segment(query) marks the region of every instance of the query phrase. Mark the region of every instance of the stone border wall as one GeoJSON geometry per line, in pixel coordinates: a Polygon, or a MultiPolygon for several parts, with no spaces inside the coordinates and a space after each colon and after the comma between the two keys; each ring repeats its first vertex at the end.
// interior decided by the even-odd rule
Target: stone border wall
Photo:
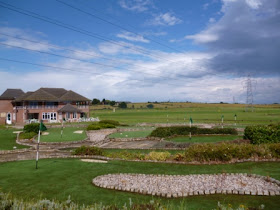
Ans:
{"type": "MultiPolygon", "coordinates": [[[[211,174],[176,175],[171,175],[131,174],[121,173],[119,174],[109,174],[96,177],[92,180],[93,184],[99,187],[116,190],[138,193],[146,195],[159,196],[169,198],[174,198],[198,195],[221,194],[255,195],[259,195],[270,196],[280,195],[280,181],[273,178],[263,176],[254,174],[241,173],[235,174],[236,173],[211,174]],[[258,190],[250,189],[250,185],[245,191],[244,189],[240,190],[240,187],[235,186],[233,187],[229,185],[234,185],[236,181],[243,178],[247,179],[252,186],[260,180],[264,184],[268,183],[272,189],[268,190],[258,190]],[[200,180],[200,187],[196,191],[192,188],[183,188],[183,190],[173,189],[173,184],[186,177],[191,179],[193,182],[190,184],[193,185],[193,183],[197,178],[204,180],[202,185],[200,180]],[[211,177],[215,177],[215,178],[222,183],[215,183],[221,186],[218,187],[216,184],[214,188],[211,182],[211,177]],[[141,185],[137,185],[136,181],[139,177],[141,185]],[[228,177],[232,183],[224,183],[228,177]],[[200,189],[205,187],[205,185],[209,187],[208,189],[200,189]],[[145,183],[145,176],[149,181],[145,183]],[[228,184],[230,187],[227,189],[228,184]],[[153,183],[151,185],[150,181],[153,183]]],[[[241,185],[247,186],[247,183],[241,183],[241,185]]]]}

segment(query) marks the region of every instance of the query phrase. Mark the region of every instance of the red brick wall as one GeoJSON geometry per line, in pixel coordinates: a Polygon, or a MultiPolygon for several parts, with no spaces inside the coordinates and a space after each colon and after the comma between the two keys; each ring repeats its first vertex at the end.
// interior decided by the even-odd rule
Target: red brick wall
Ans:
{"type": "Polygon", "coordinates": [[[5,124],[6,121],[6,117],[1,117],[1,113],[5,113],[5,115],[10,112],[12,116],[13,110],[13,106],[11,102],[13,100],[0,100],[0,124],[5,124]]]}

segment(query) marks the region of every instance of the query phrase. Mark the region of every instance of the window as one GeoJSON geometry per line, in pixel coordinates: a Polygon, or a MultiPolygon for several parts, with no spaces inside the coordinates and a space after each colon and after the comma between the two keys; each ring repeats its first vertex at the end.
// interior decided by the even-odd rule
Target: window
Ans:
{"type": "Polygon", "coordinates": [[[77,117],[77,113],[75,111],[73,114],[73,118],[76,119],[77,117]]]}
{"type": "Polygon", "coordinates": [[[66,112],[66,118],[69,119],[70,119],[70,113],[68,112],[66,112]]]}
{"type": "Polygon", "coordinates": [[[42,113],[42,119],[45,120],[56,120],[57,118],[57,113],[55,112],[50,112],[46,113],[42,113]]]}

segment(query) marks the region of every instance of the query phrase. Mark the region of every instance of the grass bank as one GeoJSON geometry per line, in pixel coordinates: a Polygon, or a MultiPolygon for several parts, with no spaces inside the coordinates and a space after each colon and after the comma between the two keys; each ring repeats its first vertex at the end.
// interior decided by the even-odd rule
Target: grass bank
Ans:
{"type": "Polygon", "coordinates": [[[20,145],[16,143],[17,134],[12,132],[16,131],[18,130],[7,128],[9,129],[2,128],[4,129],[0,129],[0,150],[13,150],[13,147],[16,147],[17,149],[28,148],[27,146],[20,145]]]}
{"type": "Polygon", "coordinates": [[[235,135],[201,135],[197,136],[192,136],[190,140],[189,136],[180,136],[172,138],[165,139],[168,141],[176,142],[193,143],[212,143],[226,141],[230,141],[242,138],[242,137],[235,135]]]}

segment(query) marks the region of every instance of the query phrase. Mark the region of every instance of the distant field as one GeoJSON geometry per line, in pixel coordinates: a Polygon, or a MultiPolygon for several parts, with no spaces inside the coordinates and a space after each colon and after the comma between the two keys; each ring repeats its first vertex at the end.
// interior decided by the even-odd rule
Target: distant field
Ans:
{"type": "Polygon", "coordinates": [[[257,124],[267,124],[280,122],[280,104],[270,105],[256,105],[253,112],[245,112],[245,104],[211,104],[189,103],[166,103],[154,104],[154,109],[147,109],[146,107],[147,103],[135,103],[133,104],[129,104],[128,107],[134,106],[134,110],[130,108],[126,109],[120,109],[116,108],[116,112],[112,112],[112,107],[108,105],[106,106],[102,105],[98,106],[91,106],[91,117],[98,117],[101,119],[108,119],[117,120],[123,123],[131,125],[139,123],[188,123],[191,116],[195,124],[196,123],[221,123],[221,117],[224,116],[224,124],[229,124],[234,125],[234,115],[237,114],[237,120],[236,122],[238,127],[246,125],[257,124]]]}

